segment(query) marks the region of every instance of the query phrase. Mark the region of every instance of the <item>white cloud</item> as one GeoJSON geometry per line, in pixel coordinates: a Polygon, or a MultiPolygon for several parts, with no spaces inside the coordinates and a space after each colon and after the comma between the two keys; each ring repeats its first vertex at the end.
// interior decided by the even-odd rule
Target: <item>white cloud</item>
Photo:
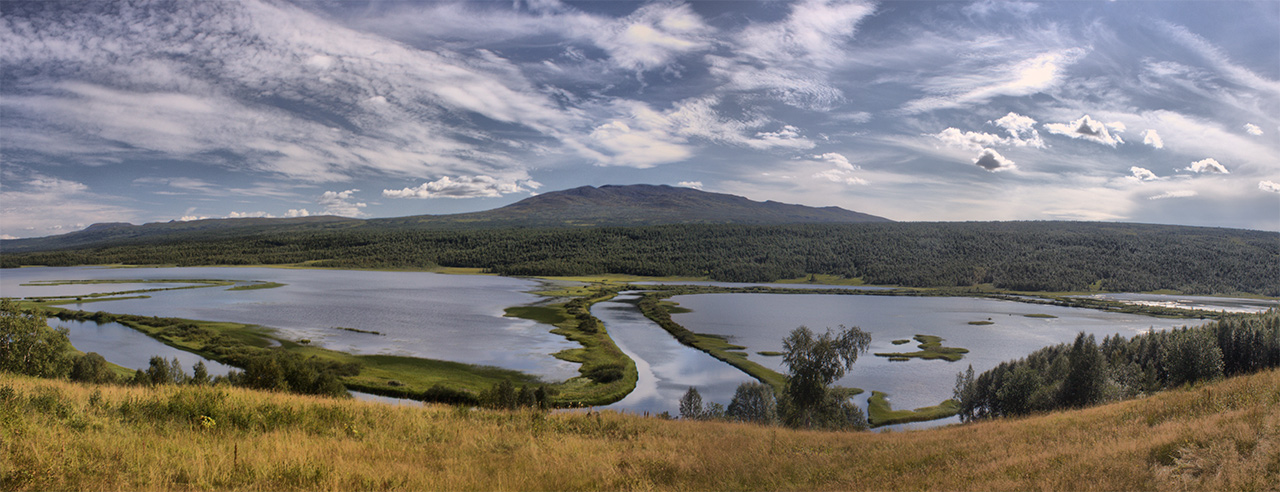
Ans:
{"type": "Polygon", "coordinates": [[[317,203],[325,208],[322,214],[349,217],[357,217],[366,215],[361,209],[367,207],[366,203],[354,201],[353,194],[359,191],[358,189],[350,189],[339,192],[335,191],[326,191],[317,199],[317,203]]]}
{"type": "Polygon", "coordinates": [[[831,169],[814,174],[813,177],[828,180],[833,182],[851,185],[865,185],[869,183],[867,180],[853,175],[848,171],[837,169],[831,169]]]}
{"type": "Polygon", "coordinates": [[[1193,162],[1190,166],[1184,169],[1190,171],[1197,173],[1206,173],[1229,174],[1229,171],[1221,164],[1213,158],[1207,158],[1202,160],[1193,162]]]}
{"type": "Polygon", "coordinates": [[[1142,134],[1144,144],[1149,145],[1157,149],[1161,149],[1165,146],[1163,140],[1155,129],[1147,129],[1142,134]]]}
{"type": "Polygon", "coordinates": [[[91,192],[88,186],[82,183],[46,175],[6,163],[0,178],[0,233],[15,237],[33,237],[74,231],[98,222],[124,222],[137,220],[138,210],[114,204],[112,198],[91,192]]]}
{"type": "Polygon", "coordinates": [[[1012,112],[996,120],[992,123],[1006,130],[1009,134],[1015,145],[1042,148],[1044,144],[1034,126],[1037,122],[1032,118],[1012,112]]]}
{"type": "Polygon", "coordinates": [[[1065,77],[1065,69],[1084,57],[1085,51],[1078,47],[1041,53],[1030,57],[994,66],[956,67],[959,71],[936,76],[922,83],[921,88],[932,95],[909,101],[903,105],[903,110],[909,114],[921,113],[942,109],[967,107],[982,104],[1001,96],[1026,96],[1047,91],[1059,85],[1065,77]]]}
{"type": "Polygon", "coordinates": [[[678,185],[676,186],[690,188],[700,190],[703,188],[703,183],[700,181],[682,181],[676,184],[678,185]]]}
{"type": "Polygon", "coordinates": [[[705,50],[711,46],[708,36],[711,30],[688,4],[655,3],[643,6],[629,16],[607,24],[601,28],[589,28],[580,33],[590,36],[597,45],[609,53],[611,60],[622,68],[641,71],[667,66],[682,54],[705,50]]]}
{"type": "Polygon", "coordinates": [[[231,219],[242,218],[274,218],[274,215],[268,213],[263,211],[247,212],[238,212],[234,211],[229,213],[226,217],[231,219]]]}
{"type": "Polygon", "coordinates": [[[1129,178],[1141,181],[1152,181],[1157,180],[1160,178],[1150,170],[1140,167],[1134,166],[1130,168],[1132,176],[1129,178]]]}
{"type": "Polygon", "coordinates": [[[813,156],[813,159],[821,160],[833,164],[838,170],[853,171],[859,169],[859,167],[851,163],[845,155],[832,152],[813,156]]]}
{"type": "Polygon", "coordinates": [[[401,190],[383,190],[382,195],[391,198],[461,198],[498,197],[502,195],[524,192],[539,188],[541,184],[528,179],[516,180],[503,180],[489,176],[479,175],[477,176],[461,176],[457,178],[452,178],[445,176],[435,181],[427,182],[415,188],[405,188],[401,190]]]}
{"type": "Polygon", "coordinates": [[[1260,190],[1275,193],[1280,193],[1280,183],[1275,182],[1267,180],[1263,180],[1258,183],[1258,187],[1260,190]]]}
{"type": "Polygon", "coordinates": [[[996,151],[992,149],[982,149],[981,153],[972,160],[974,164],[990,172],[996,172],[1016,169],[1015,163],[1001,155],[996,151]]]}
{"type": "Polygon", "coordinates": [[[1109,125],[1115,132],[1123,131],[1125,127],[1123,123],[1117,122],[1105,124],[1094,120],[1087,114],[1069,123],[1048,123],[1043,126],[1051,133],[1078,139],[1082,139],[1114,147],[1124,141],[1117,135],[1113,135],[1108,129],[1109,125]]]}
{"type": "Polygon", "coordinates": [[[1258,126],[1251,123],[1247,123],[1243,126],[1246,132],[1252,135],[1257,136],[1263,135],[1263,130],[1258,126]]]}
{"type": "Polygon", "coordinates": [[[1158,195],[1148,197],[1148,200],[1157,200],[1175,198],[1184,198],[1198,196],[1197,192],[1193,190],[1174,190],[1158,195]]]}
{"type": "Polygon", "coordinates": [[[287,218],[306,217],[312,215],[308,210],[304,208],[305,209],[289,209],[283,216],[287,218]]]}

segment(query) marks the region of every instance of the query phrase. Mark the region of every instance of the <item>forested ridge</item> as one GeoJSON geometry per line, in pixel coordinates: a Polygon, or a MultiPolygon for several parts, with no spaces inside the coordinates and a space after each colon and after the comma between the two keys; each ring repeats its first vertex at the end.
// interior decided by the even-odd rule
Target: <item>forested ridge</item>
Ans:
{"type": "Polygon", "coordinates": [[[703,225],[695,224],[625,227],[444,230],[386,227],[274,231],[267,229],[209,236],[196,231],[141,238],[111,240],[59,250],[0,254],[0,266],[109,264],[230,265],[309,263],[318,267],[352,268],[475,267],[501,274],[558,276],[612,273],[654,276],[704,276],[723,281],[756,282],[823,274],[862,278],[866,283],[918,287],[992,285],[999,289],[1043,291],[1146,291],[1169,289],[1187,293],[1250,293],[1280,297],[1280,234],[1262,231],[1139,224],[1064,222],[974,222],[966,223],[890,223],[774,225],[703,225]]]}

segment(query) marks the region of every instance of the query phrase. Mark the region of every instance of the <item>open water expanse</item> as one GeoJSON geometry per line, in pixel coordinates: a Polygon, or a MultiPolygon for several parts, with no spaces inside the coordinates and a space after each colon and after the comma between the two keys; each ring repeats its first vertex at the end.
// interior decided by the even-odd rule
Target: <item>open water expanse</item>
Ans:
{"type": "MultiPolygon", "coordinates": [[[[1094,334],[1100,343],[1104,336],[1117,333],[1129,337],[1149,330],[1201,324],[1201,320],[1171,319],[997,300],[960,297],[903,297],[846,295],[704,294],[674,297],[670,299],[693,312],[672,315],[673,320],[694,332],[727,335],[733,343],[748,347],[749,358],[785,374],[781,357],[759,356],[758,351],[782,351],[782,340],[793,329],[804,324],[819,334],[838,325],[857,326],[873,336],[869,352],[859,358],[851,371],[837,385],[866,389],[858,404],[864,409],[871,390],[886,392],[894,409],[911,409],[935,405],[951,397],[956,374],[971,365],[978,374],[1004,361],[1020,358],[1042,347],[1073,340],[1079,332],[1094,334]],[[893,340],[910,339],[917,334],[942,336],[944,346],[970,349],[960,362],[912,359],[901,363],[873,355],[877,352],[915,352],[918,342],[894,345],[893,340]],[[1046,314],[1056,318],[1030,318],[1027,314],[1046,314]],[[971,321],[989,321],[991,325],[969,325],[971,321]]],[[[937,425],[956,421],[949,419],[914,425],[937,425]]],[[[727,405],[728,398],[718,397],[713,400],[727,405]]]]}
{"type": "MultiPolygon", "coordinates": [[[[225,286],[148,293],[152,298],[89,303],[65,306],[70,308],[126,314],[237,322],[278,328],[286,337],[311,340],[313,344],[351,353],[404,355],[504,367],[538,375],[549,381],[560,381],[577,375],[577,364],[561,361],[548,355],[578,345],[550,332],[551,326],[503,316],[506,307],[542,302],[543,298],[526,292],[541,285],[536,281],[493,276],[451,275],[411,272],[387,272],[254,268],[124,268],[69,267],[8,269],[0,272],[0,295],[7,297],[70,295],[159,287],[154,284],[108,284],[65,286],[21,286],[36,281],[118,279],[220,279],[281,282],[287,286],[269,289],[230,291],[225,286]],[[381,332],[377,335],[339,330],[335,326],[381,332]]],[[[114,363],[113,354],[101,354],[114,363]]]]}
{"type": "MultiPolygon", "coordinates": [[[[152,298],[80,304],[79,308],[91,311],[248,323],[279,329],[284,336],[351,353],[405,355],[489,365],[525,371],[551,382],[577,376],[577,365],[555,359],[551,354],[577,345],[549,332],[549,325],[503,316],[504,308],[548,301],[528,292],[542,285],[537,281],[514,278],[423,273],[257,268],[196,268],[122,269],[75,267],[0,270],[0,296],[15,297],[76,295],[167,286],[153,283],[56,286],[22,286],[37,281],[115,279],[219,279],[280,282],[286,287],[229,292],[225,286],[148,293],[152,298]],[[384,335],[348,332],[335,326],[377,331],[384,335]]],[[[885,391],[896,409],[935,405],[950,397],[956,373],[971,365],[980,372],[1048,345],[1070,341],[1081,331],[1101,337],[1116,332],[1128,337],[1147,330],[1199,324],[1199,320],[1165,319],[1081,309],[962,297],[905,297],[816,294],[703,294],[672,298],[693,312],[673,315],[673,319],[695,332],[721,334],[746,347],[754,360],[785,373],[779,357],[760,356],[755,352],[781,350],[781,340],[796,326],[806,325],[818,332],[839,325],[858,326],[872,334],[871,352],[912,352],[917,344],[892,345],[892,341],[922,334],[942,336],[945,346],[968,348],[971,352],[960,362],[912,360],[898,363],[867,353],[839,384],[867,389],[858,402],[864,409],[870,390],[885,391]],[[989,320],[993,324],[978,327],[967,322],[989,320]],[[1048,314],[1056,318],[1029,318],[1026,314],[1048,314]]],[[[705,401],[728,404],[737,385],[752,378],[701,352],[678,343],[634,307],[635,294],[623,293],[616,299],[594,305],[591,312],[602,320],[618,345],[635,360],[640,373],[637,390],[610,408],[632,412],[678,412],[678,399],[691,385],[698,388],[705,401]]],[[[198,359],[122,326],[54,321],[71,329],[73,345],[128,367],[144,367],[151,355],[178,356],[187,369],[198,359]]],[[[228,368],[208,363],[211,373],[220,374],[228,368]]]]}

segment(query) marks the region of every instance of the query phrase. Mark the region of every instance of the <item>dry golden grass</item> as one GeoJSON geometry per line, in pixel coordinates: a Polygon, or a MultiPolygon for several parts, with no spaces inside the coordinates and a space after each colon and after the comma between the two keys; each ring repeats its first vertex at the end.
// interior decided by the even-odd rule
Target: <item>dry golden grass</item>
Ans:
{"type": "Polygon", "coordinates": [[[1280,371],[1079,411],[921,431],[882,433],[828,433],[713,422],[676,422],[607,413],[494,412],[435,406],[416,408],[263,393],[230,388],[166,388],[98,387],[0,374],[0,489],[32,490],[315,489],[484,490],[688,489],[989,490],[1274,490],[1280,486],[1280,371]]]}

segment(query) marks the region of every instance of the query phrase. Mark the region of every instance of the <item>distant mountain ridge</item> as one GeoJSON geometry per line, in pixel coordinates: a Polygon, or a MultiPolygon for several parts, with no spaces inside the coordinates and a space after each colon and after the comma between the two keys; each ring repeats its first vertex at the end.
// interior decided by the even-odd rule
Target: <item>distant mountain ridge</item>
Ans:
{"type": "Polygon", "coordinates": [[[564,227],[631,226],[677,224],[735,224],[768,225],[818,223],[892,222],[885,218],[834,207],[813,207],[769,201],[759,202],[738,196],[663,185],[607,185],[599,187],[587,186],[536,195],[507,206],[487,211],[444,215],[423,215],[393,218],[361,219],[334,217],[208,219],[134,225],[126,223],[99,223],[77,232],[54,236],[0,241],[5,252],[24,252],[77,247],[167,236],[185,240],[205,238],[209,239],[263,232],[296,232],[349,229],[476,229],[522,227],[564,227]]]}
{"type": "Polygon", "coordinates": [[[427,215],[386,219],[370,219],[369,224],[402,225],[455,225],[520,226],[629,226],[696,223],[703,224],[761,224],[892,222],[885,218],[834,207],[813,207],[769,201],[757,202],[741,196],[663,185],[606,185],[600,187],[586,186],[536,195],[507,206],[483,212],[436,216],[427,215]]]}

